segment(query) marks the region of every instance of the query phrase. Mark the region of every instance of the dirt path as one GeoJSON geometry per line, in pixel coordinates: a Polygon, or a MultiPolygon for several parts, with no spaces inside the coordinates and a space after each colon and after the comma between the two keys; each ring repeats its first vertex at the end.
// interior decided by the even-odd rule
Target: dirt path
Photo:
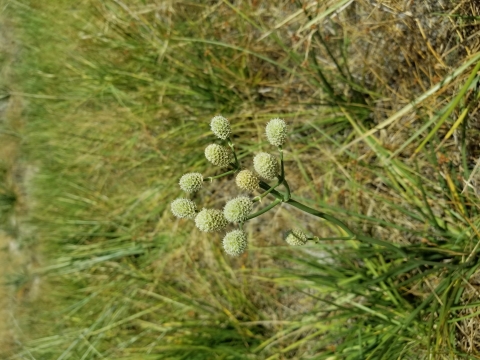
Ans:
{"type": "Polygon", "coordinates": [[[22,162],[20,154],[21,139],[20,134],[23,126],[22,111],[25,105],[19,97],[12,97],[7,95],[15,89],[12,78],[11,64],[15,61],[18,50],[18,44],[14,41],[11,24],[4,18],[0,17],[0,165],[0,317],[0,358],[5,358],[21,345],[22,334],[21,330],[22,316],[27,314],[29,306],[38,294],[39,284],[39,279],[31,276],[38,262],[33,250],[34,244],[32,227],[27,225],[30,204],[28,187],[31,177],[35,172],[33,166],[22,162]]]}

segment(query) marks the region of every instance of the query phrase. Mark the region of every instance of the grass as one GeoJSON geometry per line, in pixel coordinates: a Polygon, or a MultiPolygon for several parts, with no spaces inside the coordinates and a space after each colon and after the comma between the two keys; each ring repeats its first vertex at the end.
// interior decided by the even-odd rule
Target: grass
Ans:
{"type": "MultiPolygon", "coordinates": [[[[21,50],[7,66],[13,71],[6,84],[13,106],[22,110],[23,127],[6,120],[2,125],[2,136],[21,138],[18,161],[39,168],[23,192],[12,192],[6,182],[0,189],[0,214],[24,212],[35,232],[17,235],[20,245],[42,251],[42,264],[22,272],[22,287],[40,278],[40,300],[25,304],[16,314],[18,326],[12,350],[4,356],[14,359],[289,359],[293,358],[356,359],[478,358],[478,304],[476,300],[479,233],[479,204],[476,188],[476,161],[478,54],[474,3],[449,4],[442,10],[413,7],[416,18],[407,17],[395,1],[375,8],[368,2],[241,2],[84,0],[80,2],[3,0],[3,20],[10,23],[21,50]],[[180,193],[176,182],[184,172],[198,171],[206,175],[218,174],[208,167],[201,151],[212,140],[207,121],[219,112],[231,120],[241,162],[248,167],[253,152],[268,148],[262,130],[269,118],[283,117],[292,128],[285,154],[286,175],[297,200],[343,219],[359,236],[353,241],[325,241],[298,249],[285,246],[280,234],[295,223],[321,238],[343,236],[338,228],[284,205],[248,223],[249,253],[236,260],[223,255],[219,235],[203,236],[189,222],[174,221],[167,206],[180,193]]],[[[196,197],[199,203],[219,208],[235,193],[229,180],[219,180],[196,197]]]]}

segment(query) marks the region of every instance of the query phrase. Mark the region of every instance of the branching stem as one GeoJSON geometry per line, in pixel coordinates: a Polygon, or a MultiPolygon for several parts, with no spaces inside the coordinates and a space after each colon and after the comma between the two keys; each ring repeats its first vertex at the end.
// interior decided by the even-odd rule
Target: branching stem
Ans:
{"type": "Polygon", "coordinates": [[[235,168],[238,169],[240,168],[240,165],[238,160],[237,157],[235,150],[234,145],[230,137],[228,140],[228,144],[232,151],[234,156],[235,162],[235,168]]]}
{"type": "Polygon", "coordinates": [[[267,195],[276,188],[283,183],[282,182],[280,179],[279,179],[276,185],[275,185],[271,187],[265,192],[260,195],[257,196],[252,199],[253,202],[260,201],[267,195]]]}
{"type": "MultiPolygon", "coordinates": [[[[354,233],[342,222],[334,217],[330,215],[309,207],[289,197],[290,193],[286,194],[283,194],[275,190],[271,190],[271,194],[281,201],[291,205],[303,211],[313,215],[324,219],[338,226],[344,230],[350,237],[349,239],[355,239],[356,237],[354,233]],[[288,196],[288,200],[284,200],[287,198],[288,196]]],[[[270,189],[270,186],[262,181],[260,183],[261,187],[266,190],[270,189]]],[[[287,183],[286,187],[289,185],[287,183]]]]}
{"type": "Polygon", "coordinates": [[[247,221],[254,218],[259,216],[270,210],[277,205],[283,202],[282,200],[277,198],[276,200],[266,207],[250,215],[245,221],[247,221]]]}
{"type": "Polygon", "coordinates": [[[233,169],[218,175],[205,178],[204,179],[203,181],[213,181],[215,179],[220,178],[234,173],[238,170],[237,169],[233,169]]]}

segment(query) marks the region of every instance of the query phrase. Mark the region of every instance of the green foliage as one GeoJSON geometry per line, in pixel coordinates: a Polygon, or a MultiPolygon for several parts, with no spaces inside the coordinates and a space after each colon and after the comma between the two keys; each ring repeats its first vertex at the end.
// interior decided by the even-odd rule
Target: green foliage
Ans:
{"type": "MultiPolygon", "coordinates": [[[[301,28],[309,29],[345,6],[347,1],[333,2],[329,8],[315,12],[309,7],[287,1],[271,5],[265,13],[251,2],[177,2],[90,0],[81,1],[4,1],[5,15],[14,20],[22,51],[16,66],[12,95],[26,99],[22,157],[40,166],[32,190],[36,202],[31,216],[47,260],[41,274],[49,284],[42,301],[32,307],[32,316],[18,322],[25,334],[15,358],[64,359],[244,359],[252,358],[381,359],[466,357],[457,337],[467,308],[477,306],[466,302],[464,294],[478,267],[479,203],[473,184],[474,171],[469,165],[467,116],[478,102],[475,90],[478,54],[470,57],[406,105],[375,125],[370,115],[385,98],[369,82],[356,80],[350,69],[359,65],[349,47],[351,35],[331,21],[332,37],[320,29],[311,35],[312,47],[303,52],[290,34],[293,29],[282,13],[302,17],[301,28]],[[184,171],[198,171],[211,178],[202,152],[211,137],[208,119],[220,112],[232,120],[232,131],[245,139],[236,151],[239,161],[268,144],[260,140],[266,120],[275,115],[289,122],[292,139],[285,144],[285,161],[295,176],[296,198],[274,215],[289,223],[306,205],[323,210],[314,214],[328,221],[300,214],[297,220],[325,241],[292,250],[272,237],[264,238],[252,227],[245,231],[258,237],[247,253],[234,260],[224,256],[218,239],[204,236],[185,221],[173,222],[168,204],[179,195],[177,180],[184,171]],[[394,127],[414,110],[423,122],[409,133],[394,127]],[[451,156],[452,133],[442,136],[439,125],[459,128],[458,160],[451,156]],[[404,136],[401,145],[393,149],[377,133],[387,128],[404,136]],[[338,230],[343,221],[359,235],[353,241],[338,230]],[[427,98],[441,94],[446,100],[423,105],[427,98]]],[[[216,205],[210,187],[195,196],[208,205],[216,205]]],[[[2,209],[10,209],[13,199],[6,190],[2,209]]],[[[274,223],[267,215],[258,227],[267,228],[274,223]]],[[[255,178],[243,185],[253,191],[255,178]]],[[[271,187],[260,181],[264,191],[271,187]]]]}

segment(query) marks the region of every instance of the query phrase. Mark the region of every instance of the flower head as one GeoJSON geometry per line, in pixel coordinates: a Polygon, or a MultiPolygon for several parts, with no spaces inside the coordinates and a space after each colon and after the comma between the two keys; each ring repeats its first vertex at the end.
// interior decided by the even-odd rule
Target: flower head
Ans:
{"type": "Polygon", "coordinates": [[[203,178],[202,174],[198,173],[188,173],[183,175],[180,179],[179,184],[181,189],[186,192],[189,193],[195,192],[201,189],[203,184],[203,178]]]}
{"type": "Polygon", "coordinates": [[[223,242],[223,246],[226,253],[231,256],[239,256],[244,253],[247,247],[247,234],[242,230],[233,230],[225,235],[223,242]]]}
{"type": "Polygon", "coordinates": [[[298,229],[292,229],[288,234],[285,240],[289,245],[293,246],[297,246],[304,245],[307,241],[308,240],[307,236],[302,230],[298,229]]]}
{"type": "Polygon", "coordinates": [[[259,175],[267,180],[271,180],[278,176],[279,168],[278,163],[276,159],[273,155],[263,152],[258,154],[254,158],[253,162],[254,164],[254,168],[259,175]]]}
{"type": "Polygon", "coordinates": [[[244,196],[240,196],[227,202],[224,208],[224,213],[223,211],[225,217],[229,222],[240,223],[245,221],[251,212],[253,208],[253,201],[248,197],[244,196]]]}
{"type": "Polygon", "coordinates": [[[285,142],[287,134],[287,126],[284,120],[277,118],[270,120],[266,127],[266,132],[267,138],[270,143],[275,146],[282,146],[285,142]]]}
{"type": "Polygon", "coordinates": [[[192,200],[184,198],[179,198],[174,200],[171,204],[171,211],[173,215],[179,218],[188,218],[192,219],[195,218],[197,209],[196,205],[192,200]]]}
{"type": "Polygon", "coordinates": [[[223,229],[227,226],[228,222],[225,218],[221,210],[213,209],[204,209],[199,212],[195,218],[195,223],[198,229],[204,232],[213,232],[218,231],[223,229]]]}
{"type": "Polygon", "coordinates": [[[209,161],[214,165],[222,167],[228,167],[230,163],[231,158],[231,154],[228,148],[221,146],[217,144],[209,144],[205,150],[205,155],[208,161],[209,161]]]}
{"type": "Polygon", "coordinates": [[[245,190],[251,192],[259,188],[259,181],[260,183],[258,176],[251,171],[249,170],[241,170],[237,175],[235,180],[237,185],[240,189],[245,190]]]}
{"type": "Polygon", "coordinates": [[[216,116],[212,118],[210,125],[212,132],[219,138],[224,140],[228,139],[231,133],[230,123],[229,122],[225,117],[221,116],[216,116]]]}

